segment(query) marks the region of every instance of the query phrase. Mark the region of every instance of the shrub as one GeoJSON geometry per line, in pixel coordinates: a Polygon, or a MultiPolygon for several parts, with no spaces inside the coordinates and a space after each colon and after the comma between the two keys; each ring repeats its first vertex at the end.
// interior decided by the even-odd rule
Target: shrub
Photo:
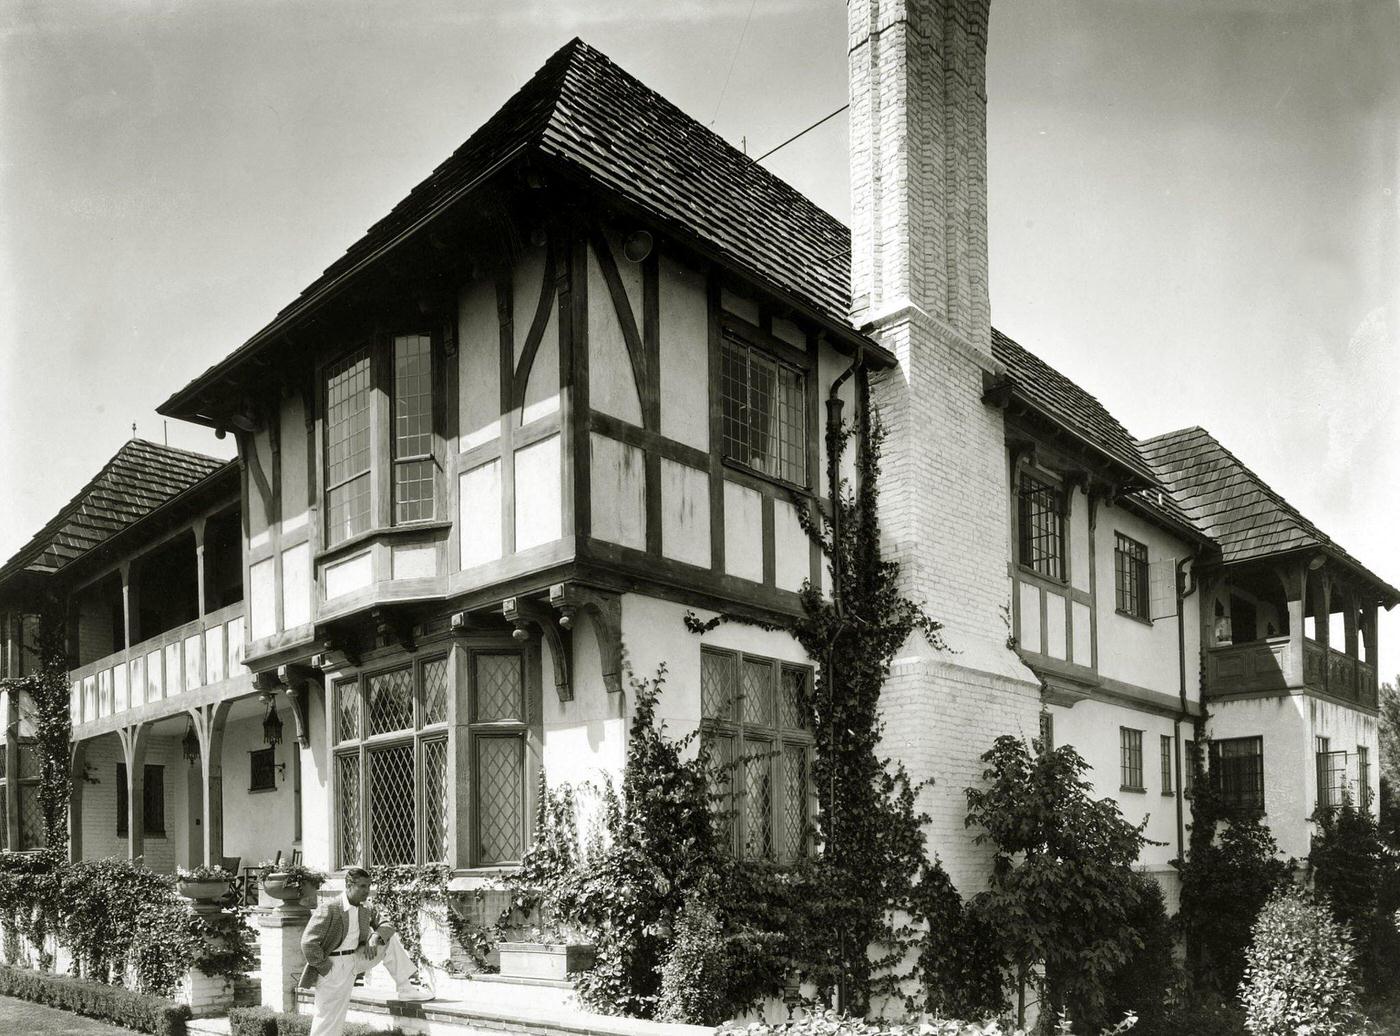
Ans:
{"type": "Polygon", "coordinates": [[[44,1004],[158,1036],[186,1036],[186,1023],[190,1016],[189,1007],[162,998],[100,983],[0,965],[0,994],[44,1004]]]}
{"type": "Polygon", "coordinates": [[[930,1014],[971,1017],[988,1017],[998,1015],[1008,1007],[1003,975],[1004,964],[995,932],[976,909],[963,901],[939,860],[935,859],[934,864],[926,871],[915,898],[918,919],[926,926],[919,954],[919,977],[924,996],[923,1008],[930,1014]]]}
{"type": "MultiPolygon", "coordinates": [[[[828,1011],[779,1024],[754,1023],[743,1025],[728,1023],[719,1029],[717,1036],[1026,1036],[1023,1029],[1008,1030],[997,1021],[971,1022],[953,1019],[928,1018],[916,1023],[893,1023],[883,1020],[865,1020],[828,1011]]],[[[1125,1019],[1117,1025],[1102,1030],[1099,1036],[1120,1036],[1132,1028],[1132,1019],[1125,1019]]],[[[1062,1021],[1053,1031],[1056,1036],[1075,1036],[1075,1029],[1062,1021]]]]}
{"type": "MultiPolygon", "coordinates": [[[[277,1012],[264,1007],[232,1008],[229,1013],[230,1036],[308,1036],[313,1018],[309,1015],[277,1012]]],[[[347,1023],[343,1030],[343,1036],[403,1036],[402,1031],[396,1028],[377,1028],[358,1023],[347,1023]]]]}
{"type": "MultiPolygon", "coordinates": [[[[1167,1036],[1247,1036],[1243,1012],[1236,1003],[1226,1001],[1217,993],[1181,987],[1174,1001],[1168,1006],[1163,1019],[1154,1032],[1167,1036]]],[[[1145,1029],[1142,1036],[1148,1036],[1153,1030],[1145,1029]]]]}
{"type": "Polygon", "coordinates": [[[1256,817],[1238,817],[1230,821],[1215,839],[1216,824],[1205,806],[1211,795],[1207,782],[1197,782],[1189,861],[1177,864],[1181,872],[1181,903],[1177,920],[1186,939],[1188,971],[1195,986],[1230,996],[1237,990],[1244,971],[1244,959],[1255,920],[1272,893],[1291,879],[1292,864],[1279,858],[1277,844],[1268,830],[1256,817]]]}
{"type": "Polygon", "coordinates": [[[1383,993],[1396,983],[1395,955],[1399,947],[1388,915],[1400,904],[1392,901],[1400,894],[1400,861],[1383,843],[1377,823],[1367,810],[1357,810],[1347,803],[1337,810],[1320,811],[1314,818],[1318,825],[1309,856],[1314,887],[1329,902],[1334,919],[1350,928],[1355,944],[1362,983],[1372,993],[1383,993]]]}
{"type": "Polygon", "coordinates": [[[1134,1032],[1140,1036],[1172,1036],[1185,1030],[1175,1026],[1168,1027],[1166,1017],[1170,992],[1178,983],[1178,974],[1173,955],[1173,936],[1160,885],[1152,877],[1136,873],[1131,879],[1137,890],[1137,903],[1128,911],[1127,922],[1132,930],[1137,944],[1121,967],[1116,970],[1106,984],[1105,1017],[1114,1019],[1132,1011],[1139,1019],[1134,1032]]]}
{"type": "Polygon", "coordinates": [[[1355,980],[1355,954],[1345,927],[1335,921],[1328,906],[1292,886],[1280,890],[1267,902],[1253,928],[1253,938],[1246,954],[1246,971],[1239,995],[1245,1008],[1247,1029],[1256,1036],[1293,1036],[1301,1032],[1316,1036],[1343,1036],[1358,1028],[1355,980]]]}

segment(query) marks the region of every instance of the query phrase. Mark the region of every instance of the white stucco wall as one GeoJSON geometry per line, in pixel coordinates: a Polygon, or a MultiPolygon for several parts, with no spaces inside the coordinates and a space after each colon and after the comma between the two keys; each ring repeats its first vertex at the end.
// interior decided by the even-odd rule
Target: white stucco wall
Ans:
{"type": "Polygon", "coordinates": [[[276,790],[254,792],[249,790],[252,750],[265,748],[260,717],[228,723],[224,735],[223,771],[224,856],[241,857],[241,866],[248,866],[274,857],[279,848],[286,859],[294,848],[293,777],[292,773],[294,725],[290,709],[284,705],[279,710],[285,740],[274,749],[276,762],[286,765],[286,770],[276,776],[276,790]]]}

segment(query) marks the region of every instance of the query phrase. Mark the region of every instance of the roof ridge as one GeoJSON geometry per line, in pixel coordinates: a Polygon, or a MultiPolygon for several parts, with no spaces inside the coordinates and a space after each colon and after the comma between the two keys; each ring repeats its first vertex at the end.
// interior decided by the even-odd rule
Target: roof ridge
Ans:
{"type": "Polygon", "coordinates": [[[1262,491],[1312,534],[1316,535],[1323,544],[1336,546],[1334,541],[1266,482],[1257,472],[1242,460],[1219,439],[1202,426],[1196,426],[1225,456],[1235,463],[1256,485],[1262,491]]]}
{"type": "Polygon", "coordinates": [[[231,462],[228,458],[222,458],[188,449],[137,437],[133,437],[126,442],[110,460],[115,461],[126,447],[137,444],[149,447],[159,451],[187,456],[214,463],[222,466],[231,462]]]}

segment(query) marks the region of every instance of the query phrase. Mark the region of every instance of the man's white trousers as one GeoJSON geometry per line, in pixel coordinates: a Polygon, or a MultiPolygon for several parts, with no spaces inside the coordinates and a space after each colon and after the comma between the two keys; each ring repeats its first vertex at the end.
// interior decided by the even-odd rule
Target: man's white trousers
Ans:
{"type": "Polygon", "coordinates": [[[397,990],[402,991],[410,988],[409,982],[417,969],[396,933],[376,949],[374,956],[368,959],[356,953],[332,957],[330,971],[318,979],[314,987],[315,1013],[309,1036],[341,1036],[356,977],[382,963],[393,979],[397,990]]]}

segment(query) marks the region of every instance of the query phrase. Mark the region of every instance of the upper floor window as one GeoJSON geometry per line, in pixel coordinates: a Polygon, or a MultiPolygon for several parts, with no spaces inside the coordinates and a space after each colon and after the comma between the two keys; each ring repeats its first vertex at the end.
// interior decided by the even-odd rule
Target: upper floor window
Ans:
{"type": "Polygon", "coordinates": [[[1064,494],[1059,488],[1023,473],[1021,477],[1018,500],[1019,563],[1043,576],[1058,580],[1065,579],[1065,565],[1064,494]]]}
{"type": "Polygon", "coordinates": [[[724,455],[763,474],[802,486],[807,485],[806,456],[807,433],[806,378],[802,371],[749,344],[726,334],[721,346],[719,395],[722,409],[722,438],[724,455]]]}
{"type": "Polygon", "coordinates": [[[1116,609],[1121,613],[1145,620],[1150,619],[1148,591],[1148,553],[1145,545],[1120,533],[1115,533],[1115,579],[1116,609]]]}
{"type": "Polygon", "coordinates": [[[392,351],[385,364],[376,363],[379,346],[362,347],[327,367],[324,374],[324,470],[327,545],[333,546],[376,526],[375,470],[384,464],[392,464],[392,520],[396,525],[434,518],[433,397],[432,339],[426,334],[397,335],[385,346],[392,351]],[[375,390],[391,394],[390,433],[376,432],[375,390]],[[375,371],[386,368],[392,385],[382,385],[375,371]]]}
{"type": "Polygon", "coordinates": [[[1363,809],[1369,809],[1371,801],[1369,751],[1367,747],[1358,745],[1356,750],[1358,763],[1358,796],[1360,800],[1360,804],[1363,809]]]}
{"type": "Polygon", "coordinates": [[[1210,780],[1222,806],[1227,812],[1250,814],[1263,814],[1265,806],[1262,736],[1215,740],[1210,743],[1210,780]]]}
{"type": "Polygon", "coordinates": [[[702,737],[714,763],[717,785],[714,790],[723,837],[745,858],[791,862],[806,853],[810,812],[810,760],[814,738],[802,715],[801,699],[810,687],[811,668],[731,652],[704,649],[701,669],[702,737]]]}

